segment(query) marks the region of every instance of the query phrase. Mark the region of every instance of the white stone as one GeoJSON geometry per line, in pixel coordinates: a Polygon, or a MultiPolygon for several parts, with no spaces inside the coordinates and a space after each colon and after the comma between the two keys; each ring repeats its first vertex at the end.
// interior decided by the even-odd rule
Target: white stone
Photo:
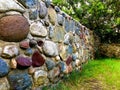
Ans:
{"type": "Polygon", "coordinates": [[[58,54],[58,48],[56,44],[54,42],[50,41],[45,41],[43,46],[43,50],[46,55],[51,56],[57,56],[58,54]]]}
{"type": "Polygon", "coordinates": [[[10,10],[15,11],[24,12],[25,10],[13,0],[0,0],[0,12],[5,12],[10,10]]]}
{"type": "Polygon", "coordinates": [[[6,45],[3,49],[2,53],[2,57],[7,58],[11,58],[18,55],[19,53],[18,47],[15,45],[6,45]]]}
{"type": "Polygon", "coordinates": [[[46,37],[47,35],[47,29],[42,25],[43,24],[39,22],[35,22],[31,24],[30,27],[30,33],[34,36],[42,37],[46,37]]]}

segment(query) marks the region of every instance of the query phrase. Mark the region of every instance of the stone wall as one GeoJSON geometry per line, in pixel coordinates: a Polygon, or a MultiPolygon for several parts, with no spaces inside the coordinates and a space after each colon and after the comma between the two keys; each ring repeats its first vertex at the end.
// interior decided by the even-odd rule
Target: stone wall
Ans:
{"type": "Polygon", "coordinates": [[[89,29],[82,25],[71,17],[62,11],[60,9],[58,6],[54,6],[49,0],[36,2],[35,0],[0,0],[0,90],[31,90],[31,89],[35,90],[40,87],[56,83],[57,82],[65,75],[70,73],[74,70],[78,70],[78,72],[81,68],[83,63],[84,63],[89,59],[93,58],[94,53],[93,44],[94,43],[93,34],[89,29]]]}

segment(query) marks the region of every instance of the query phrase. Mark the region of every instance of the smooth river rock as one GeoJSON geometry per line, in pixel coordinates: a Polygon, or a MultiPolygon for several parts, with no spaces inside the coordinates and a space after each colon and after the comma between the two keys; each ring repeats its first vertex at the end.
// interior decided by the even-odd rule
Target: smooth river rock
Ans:
{"type": "Polygon", "coordinates": [[[26,38],[28,34],[29,30],[29,24],[26,18],[20,15],[12,15],[10,16],[6,16],[0,19],[0,39],[5,40],[3,41],[8,41],[15,42],[20,41],[26,38]]]}
{"type": "Polygon", "coordinates": [[[35,22],[31,24],[30,27],[30,32],[33,36],[42,37],[46,37],[47,36],[47,32],[46,28],[42,25],[43,24],[39,22],[35,22]]]}
{"type": "Polygon", "coordinates": [[[8,74],[9,70],[9,66],[7,64],[4,60],[0,58],[0,78],[3,77],[8,74]]]}
{"type": "Polygon", "coordinates": [[[58,54],[58,50],[57,46],[54,42],[50,41],[45,41],[43,46],[43,50],[46,55],[49,56],[57,56],[58,54]]]}

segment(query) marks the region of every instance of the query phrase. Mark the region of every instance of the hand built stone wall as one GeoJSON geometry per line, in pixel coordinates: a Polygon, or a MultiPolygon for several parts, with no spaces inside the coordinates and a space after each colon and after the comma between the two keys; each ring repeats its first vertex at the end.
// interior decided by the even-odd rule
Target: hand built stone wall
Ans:
{"type": "Polygon", "coordinates": [[[87,62],[87,60],[92,58],[94,57],[94,53],[93,44],[94,43],[93,34],[89,29],[82,25],[71,17],[62,11],[60,9],[58,6],[55,6],[48,0],[43,1],[39,0],[38,2],[34,0],[0,0],[0,90],[31,90],[31,89],[35,90],[43,86],[44,86],[56,83],[65,75],[70,73],[74,70],[78,70],[78,72],[81,68],[83,63],[87,62]]]}

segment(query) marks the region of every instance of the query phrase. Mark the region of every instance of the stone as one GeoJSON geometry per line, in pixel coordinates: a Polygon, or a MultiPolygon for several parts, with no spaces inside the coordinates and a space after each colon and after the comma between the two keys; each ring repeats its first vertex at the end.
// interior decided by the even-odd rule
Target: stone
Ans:
{"type": "Polygon", "coordinates": [[[25,69],[31,66],[32,65],[32,61],[31,58],[23,55],[20,55],[16,57],[17,65],[18,68],[22,69],[26,68],[25,69]]]}
{"type": "Polygon", "coordinates": [[[45,43],[41,40],[37,40],[37,42],[38,46],[42,47],[44,44],[45,43]]]}
{"type": "Polygon", "coordinates": [[[6,77],[2,78],[0,78],[0,90],[10,90],[10,86],[6,77]]]}
{"type": "Polygon", "coordinates": [[[7,75],[9,71],[9,67],[6,62],[2,59],[0,57],[0,78],[6,76],[7,75]]]}
{"type": "Polygon", "coordinates": [[[45,60],[43,56],[36,50],[33,54],[32,57],[32,66],[34,67],[38,67],[42,66],[45,62],[45,60]]]}
{"type": "Polygon", "coordinates": [[[76,54],[72,54],[72,60],[75,61],[76,61],[77,57],[77,55],[76,54]]]}
{"type": "Polygon", "coordinates": [[[42,37],[46,37],[47,36],[47,32],[46,28],[42,25],[43,24],[39,22],[35,22],[31,24],[30,27],[30,32],[33,36],[42,37]]]}
{"type": "Polygon", "coordinates": [[[49,27],[49,37],[50,39],[54,37],[54,28],[51,24],[49,27]]]}
{"type": "Polygon", "coordinates": [[[54,67],[51,71],[50,69],[48,76],[52,82],[58,75],[59,77],[60,71],[59,67],[54,67]]]}
{"type": "Polygon", "coordinates": [[[26,8],[30,8],[35,6],[36,4],[35,0],[16,0],[19,2],[26,8]]]}
{"type": "Polygon", "coordinates": [[[61,14],[57,14],[57,20],[58,24],[62,26],[64,22],[64,18],[61,14]]]}
{"type": "Polygon", "coordinates": [[[26,11],[13,0],[0,0],[0,12],[5,12],[13,10],[11,11],[17,11],[22,13],[26,11]],[[6,2],[7,2],[7,3],[6,4],[6,2]]]}
{"type": "Polygon", "coordinates": [[[23,53],[28,56],[29,56],[33,54],[33,50],[30,48],[26,49],[27,50],[23,53]]]}
{"type": "Polygon", "coordinates": [[[33,73],[34,75],[35,70],[32,66],[28,68],[28,73],[32,75],[33,73]]]}
{"type": "Polygon", "coordinates": [[[39,17],[43,19],[43,17],[44,19],[47,14],[47,8],[44,2],[40,1],[39,6],[39,17]]]}
{"type": "Polygon", "coordinates": [[[10,66],[12,69],[16,69],[17,67],[17,63],[14,57],[12,60],[11,58],[10,65],[10,66]]]}
{"type": "Polygon", "coordinates": [[[73,33],[71,32],[67,33],[66,33],[64,37],[64,44],[69,45],[67,44],[72,44],[74,40],[73,33]]]}
{"type": "Polygon", "coordinates": [[[25,41],[21,41],[19,44],[20,48],[27,49],[31,46],[29,46],[29,41],[27,40],[23,40],[25,41]]]}
{"type": "Polygon", "coordinates": [[[11,87],[11,90],[30,90],[32,86],[32,82],[31,78],[27,73],[15,72],[13,73],[8,75],[8,79],[11,87]]]}
{"type": "Polygon", "coordinates": [[[32,20],[36,20],[37,18],[37,10],[32,10],[32,8],[29,12],[29,19],[32,20]]]}
{"type": "Polygon", "coordinates": [[[51,3],[51,0],[45,0],[46,7],[49,7],[51,3]]]}
{"type": "Polygon", "coordinates": [[[5,45],[2,52],[2,57],[7,58],[12,58],[18,55],[19,53],[18,47],[14,45],[5,45]]]}
{"type": "Polygon", "coordinates": [[[37,41],[33,39],[32,38],[29,42],[29,44],[31,48],[36,46],[37,45],[37,41]]]}
{"type": "Polygon", "coordinates": [[[66,74],[71,73],[73,69],[71,64],[67,65],[67,68],[65,72],[66,74]]]}
{"type": "Polygon", "coordinates": [[[5,40],[3,41],[8,41],[15,42],[20,41],[26,38],[28,34],[29,30],[29,24],[27,20],[27,19],[20,15],[13,15],[9,16],[6,16],[1,18],[0,21],[0,28],[1,26],[0,31],[0,39],[5,40]]]}
{"type": "Polygon", "coordinates": [[[72,61],[72,56],[68,56],[67,61],[66,59],[66,64],[69,65],[70,65],[70,64],[72,61]]]}
{"type": "Polygon", "coordinates": [[[68,45],[67,50],[67,54],[71,55],[73,53],[73,49],[72,45],[68,45]]]}
{"type": "Polygon", "coordinates": [[[6,15],[6,16],[18,14],[16,15],[23,15],[19,12],[15,11],[9,11],[5,13],[6,15]]]}
{"type": "Polygon", "coordinates": [[[36,88],[37,87],[41,85],[47,84],[49,81],[47,77],[47,72],[43,70],[38,70],[34,73],[34,77],[33,75],[34,79],[34,83],[36,88]]]}
{"type": "Polygon", "coordinates": [[[50,21],[52,25],[55,25],[57,18],[57,16],[55,10],[51,7],[49,7],[48,10],[48,16],[50,21]]]}
{"type": "Polygon", "coordinates": [[[55,26],[54,35],[52,39],[54,42],[63,42],[64,40],[65,30],[64,32],[64,27],[60,26],[55,26]]]}
{"type": "Polygon", "coordinates": [[[56,56],[55,59],[56,61],[60,61],[60,59],[61,61],[60,56],[56,56]]]}
{"type": "Polygon", "coordinates": [[[63,73],[65,73],[67,68],[67,66],[65,62],[61,61],[58,63],[59,69],[60,67],[60,72],[63,73]]]}
{"type": "Polygon", "coordinates": [[[70,31],[70,21],[67,17],[65,20],[64,28],[65,26],[65,31],[68,32],[70,31]]]}
{"type": "Polygon", "coordinates": [[[46,62],[46,66],[48,70],[52,70],[55,66],[55,62],[51,59],[47,59],[46,62]]]}
{"type": "Polygon", "coordinates": [[[57,6],[55,6],[55,10],[56,12],[60,12],[61,11],[59,7],[57,6]]]}
{"type": "Polygon", "coordinates": [[[54,42],[50,41],[45,41],[43,46],[43,50],[46,55],[49,56],[57,56],[58,54],[58,50],[57,46],[54,42]]]}

